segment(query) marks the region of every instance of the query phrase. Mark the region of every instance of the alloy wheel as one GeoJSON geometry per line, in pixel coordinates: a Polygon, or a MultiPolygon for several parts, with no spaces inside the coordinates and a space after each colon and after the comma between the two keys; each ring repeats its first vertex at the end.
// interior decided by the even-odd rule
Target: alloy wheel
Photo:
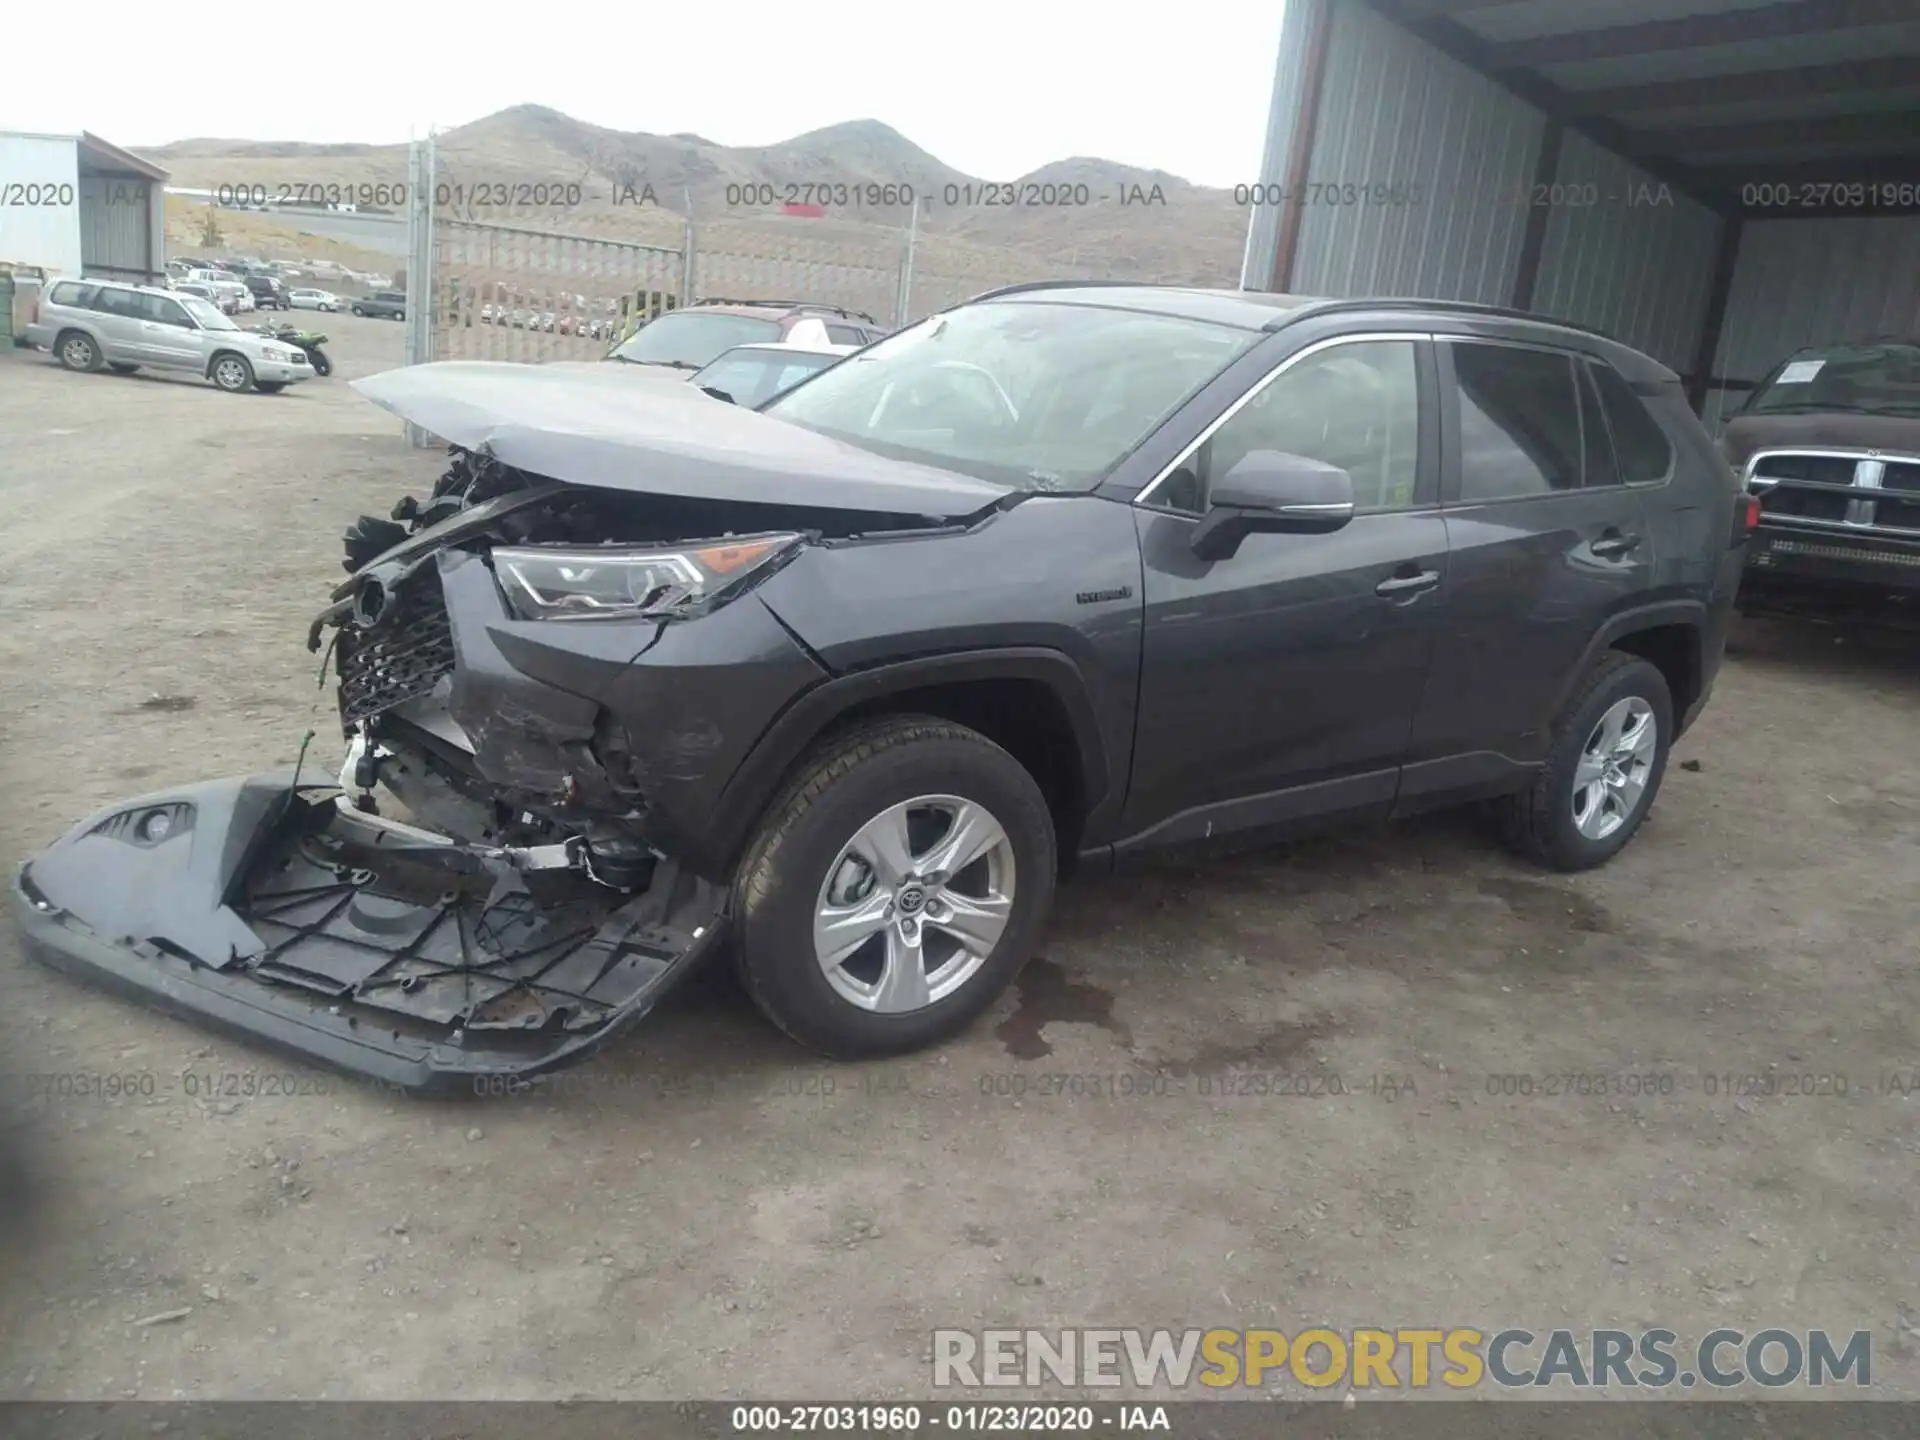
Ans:
{"type": "Polygon", "coordinates": [[[1658,728],[1652,706],[1640,696],[1627,696],[1605,710],[1589,736],[1575,770],[1571,800],[1574,823],[1580,834],[1591,840],[1605,840],[1633,817],[1644,797],[1657,752],[1658,728]]]}
{"type": "Polygon", "coordinates": [[[1011,921],[1017,874],[1012,843],[1000,822],[980,803],[949,795],[924,795],[890,807],[861,825],[829,866],[815,903],[814,942],[817,960],[834,992],[861,1009],[900,1015],[923,1009],[953,995],[983,967],[1011,921]]]}

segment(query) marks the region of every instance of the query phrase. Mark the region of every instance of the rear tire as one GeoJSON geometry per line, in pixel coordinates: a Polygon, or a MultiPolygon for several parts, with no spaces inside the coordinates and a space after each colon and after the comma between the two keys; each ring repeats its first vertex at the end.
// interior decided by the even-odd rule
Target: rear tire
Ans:
{"type": "Polygon", "coordinates": [[[110,362],[108,368],[114,373],[120,375],[130,375],[136,373],[140,367],[136,364],[117,362],[110,362]]]}
{"type": "Polygon", "coordinates": [[[71,370],[78,372],[96,372],[102,368],[103,359],[98,346],[91,337],[80,331],[68,331],[60,335],[56,341],[55,352],[61,364],[71,370]]]}
{"type": "Polygon", "coordinates": [[[225,352],[215,357],[209,369],[210,377],[218,388],[229,393],[244,393],[254,387],[255,375],[251,364],[244,356],[231,352],[225,352]]]}
{"type": "Polygon", "coordinates": [[[831,1056],[846,1059],[904,1053],[942,1041],[962,1031],[1000,996],[1030,955],[1050,911],[1056,872],[1054,825],[1044,796],[1028,771],[1007,751],[975,731],[937,718],[905,715],[846,731],[818,746],[767,810],[738,871],[735,888],[736,958],[744,986],[762,1012],[794,1040],[831,1056]],[[943,872],[941,850],[964,830],[981,841],[963,848],[958,869],[943,872]],[[816,940],[816,923],[837,907],[848,917],[834,936],[816,940]],[[853,912],[871,909],[875,919],[856,922],[853,912]]]}
{"type": "Polygon", "coordinates": [[[1554,726],[1546,763],[1527,790],[1498,802],[1503,839],[1516,853],[1538,864],[1562,872],[1578,872],[1603,864],[1631,841],[1654,802],[1666,767],[1674,728],[1671,692],[1659,668],[1638,657],[1614,650],[1603,656],[1569,699],[1554,726]]]}
{"type": "Polygon", "coordinates": [[[323,377],[329,375],[333,368],[330,360],[322,349],[316,348],[309,352],[309,360],[317,376],[323,377]]]}
{"type": "Polygon", "coordinates": [[[277,394],[285,389],[287,382],[272,382],[256,381],[254,387],[258,393],[267,394],[277,394]]]}

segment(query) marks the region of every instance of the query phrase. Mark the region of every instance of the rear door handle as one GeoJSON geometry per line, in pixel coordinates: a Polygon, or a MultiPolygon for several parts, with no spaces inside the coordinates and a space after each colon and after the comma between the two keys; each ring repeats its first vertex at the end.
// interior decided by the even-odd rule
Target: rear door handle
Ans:
{"type": "Polygon", "coordinates": [[[1595,556],[1606,559],[1623,557],[1635,550],[1642,543],[1638,535],[1624,535],[1614,531],[1610,531],[1593,541],[1589,548],[1595,556]]]}
{"type": "Polygon", "coordinates": [[[1439,571],[1426,571],[1415,574],[1394,576],[1380,582],[1375,588],[1375,593],[1380,596],[1390,598],[1409,596],[1431,589],[1438,585],[1441,577],[1439,571]]]}

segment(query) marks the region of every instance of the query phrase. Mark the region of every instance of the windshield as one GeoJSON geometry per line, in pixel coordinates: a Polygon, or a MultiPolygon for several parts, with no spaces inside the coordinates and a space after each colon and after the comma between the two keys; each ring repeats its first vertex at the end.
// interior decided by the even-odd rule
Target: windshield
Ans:
{"type": "Polygon", "coordinates": [[[833,354],[785,350],[760,350],[742,348],[727,352],[691,378],[695,385],[724,392],[736,405],[752,408],[763,404],[789,389],[801,380],[835,362],[839,357],[833,354]]]}
{"type": "Polygon", "coordinates": [[[1032,491],[1085,490],[1096,484],[1191,396],[1261,337],[1256,333],[1194,320],[1073,304],[998,301],[940,314],[873,345],[770,404],[765,412],[888,455],[935,464],[1032,491]]]}
{"type": "Polygon", "coordinates": [[[192,295],[179,294],[175,296],[201,328],[212,330],[238,330],[238,326],[215,306],[206,300],[192,295]]]}
{"type": "Polygon", "coordinates": [[[1744,412],[1749,414],[1788,413],[1799,411],[1851,411],[1865,413],[1920,414],[1920,345],[1900,341],[1830,347],[1796,354],[1758,391],[1744,412]]]}
{"type": "Polygon", "coordinates": [[[731,314],[678,312],[662,315],[646,323],[612,352],[612,358],[639,363],[668,364],[694,370],[706,365],[732,347],[745,343],[775,341],[781,337],[778,321],[731,314]]]}

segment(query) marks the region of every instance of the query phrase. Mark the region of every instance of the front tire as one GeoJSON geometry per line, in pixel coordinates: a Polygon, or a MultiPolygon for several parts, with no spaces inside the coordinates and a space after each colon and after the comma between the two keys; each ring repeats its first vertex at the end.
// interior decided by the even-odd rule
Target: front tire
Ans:
{"type": "Polygon", "coordinates": [[[243,356],[229,352],[216,357],[210,368],[210,377],[218,388],[229,393],[243,393],[253,388],[255,381],[254,371],[249,361],[243,356]]]}
{"type": "Polygon", "coordinates": [[[131,375],[137,372],[140,367],[136,364],[117,362],[110,362],[108,368],[117,375],[131,375]]]}
{"type": "Polygon", "coordinates": [[[1050,911],[1056,872],[1055,832],[1046,800],[1030,773],[1005,750],[974,730],[927,716],[893,717],[843,733],[818,747],[768,809],[736,879],[737,960],[745,987],[763,1013],[796,1041],[840,1059],[903,1053],[937,1043],[962,1031],[1002,993],[1029,956],[1050,911]]]}
{"type": "Polygon", "coordinates": [[[309,352],[309,360],[317,376],[325,377],[330,374],[333,368],[330,360],[322,349],[314,348],[309,352]]]}
{"type": "Polygon", "coordinates": [[[258,393],[267,394],[277,394],[284,390],[288,382],[271,382],[257,381],[254,387],[258,393]]]}
{"type": "Polygon", "coordinates": [[[1519,855],[1556,871],[1575,872],[1601,865],[1627,845],[1652,806],[1664,774],[1674,730],[1671,692],[1661,671],[1643,658],[1616,651],[1606,654],[1570,698],[1555,725],[1546,763],[1527,790],[1504,800],[1501,818],[1504,839],[1519,855]]]}

